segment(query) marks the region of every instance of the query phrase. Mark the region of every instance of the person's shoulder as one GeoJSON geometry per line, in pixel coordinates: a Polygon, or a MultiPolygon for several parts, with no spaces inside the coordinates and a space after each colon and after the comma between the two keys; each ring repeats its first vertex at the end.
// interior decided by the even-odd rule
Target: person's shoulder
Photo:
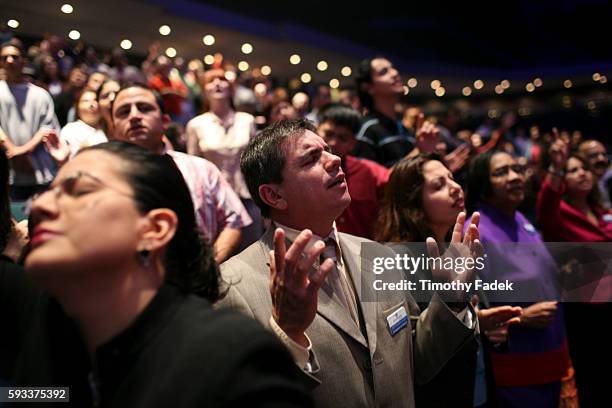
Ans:
{"type": "Polygon", "coordinates": [[[32,95],[35,95],[41,97],[52,99],[51,95],[48,91],[41,87],[32,83],[28,83],[27,86],[28,91],[32,93],[32,95]]]}
{"type": "Polygon", "coordinates": [[[395,256],[394,250],[390,247],[379,242],[374,241],[367,238],[357,236],[345,233],[339,232],[340,245],[343,251],[343,256],[359,256],[362,260],[367,259],[371,259],[374,257],[391,257],[395,256]]]}
{"type": "Polygon", "coordinates": [[[235,115],[235,120],[238,121],[242,122],[246,122],[250,123],[255,121],[255,120],[254,116],[249,113],[245,112],[236,112],[235,115]]]}
{"type": "Polygon", "coordinates": [[[190,120],[188,121],[187,126],[195,126],[199,125],[203,123],[212,122],[214,119],[214,115],[209,112],[205,112],[195,116],[190,120]]]}
{"type": "Polygon", "coordinates": [[[208,172],[219,173],[219,171],[215,164],[204,158],[182,152],[176,151],[170,151],[166,152],[177,162],[180,162],[204,169],[208,172]]]}
{"type": "Polygon", "coordinates": [[[231,283],[236,279],[245,279],[250,280],[254,278],[257,270],[263,269],[267,269],[267,261],[268,263],[267,255],[262,242],[258,240],[239,253],[224,261],[220,266],[221,275],[226,282],[231,283]],[[265,266],[266,268],[258,268],[261,266],[265,266]]]}

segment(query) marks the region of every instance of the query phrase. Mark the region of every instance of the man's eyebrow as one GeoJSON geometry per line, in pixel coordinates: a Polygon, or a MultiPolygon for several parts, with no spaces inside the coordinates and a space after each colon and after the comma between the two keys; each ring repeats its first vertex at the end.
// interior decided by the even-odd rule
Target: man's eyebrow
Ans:
{"type": "Polygon", "coordinates": [[[300,162],[308,159],[312,156],[313,156],[319,153],[320,152],[320,148],[313,146],[299,156],[299,160],[300,162]]]}

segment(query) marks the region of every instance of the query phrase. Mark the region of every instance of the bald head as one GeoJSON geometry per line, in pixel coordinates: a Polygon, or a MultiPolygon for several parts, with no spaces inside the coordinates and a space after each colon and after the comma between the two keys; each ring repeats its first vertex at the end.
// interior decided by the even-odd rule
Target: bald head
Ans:
{"type": "Polygon", "coordinates": [[[598,177],[600,177],[604,175],[608,167],[608,158],[605,146],[600,142],[596,140],[587,140],[579,144],[579,152],[586,157],[594,174],[598,177]]]}

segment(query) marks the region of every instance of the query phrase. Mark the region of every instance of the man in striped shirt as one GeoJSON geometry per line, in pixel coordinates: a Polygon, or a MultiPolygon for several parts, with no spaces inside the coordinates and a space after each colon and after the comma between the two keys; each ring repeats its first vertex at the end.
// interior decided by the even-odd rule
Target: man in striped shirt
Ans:
{"type": "Polygon", "coordinates": [[[170,120],[169,116],[163,112],[163,102],[157,93],[142,84],[127,84],[117,93],[111,109],[117,139],[136,144],[160,154],[170,154],[189,186],[196,213],[196,217],[201,234],[214,248],[216,261],[220,263],[231,256],[240,243],[242,228],[250,225],[252,221],[241,201],[214,164],[202,158],[169,150],[163,145],[162,138],[170,120]]]}

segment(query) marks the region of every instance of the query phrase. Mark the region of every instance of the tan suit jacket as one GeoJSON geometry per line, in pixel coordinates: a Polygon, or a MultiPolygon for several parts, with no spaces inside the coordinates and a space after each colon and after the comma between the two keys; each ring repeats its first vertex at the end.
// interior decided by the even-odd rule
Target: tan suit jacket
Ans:
{"type": "MultiPolygon", "coordinates": [[[[365,239],[341,233],[339,239],[344,265],[356,289],[361,316],[362,330],[354,323],[349,314],[334,297],[331,287],[324,284],[319,291],[317,315],[306,333],[312,342],[313,370],[310,374],[305,373],[305,381],[309,377],[314,384],[313,395],[317,407],[414,407],[414,384],[425,384],[434,378],[454,354],[469,342],[475,341],[475,330],[467,328],[436,295],[426,310],[421,314],[417,305],[407,292],[378,292],[373,289],[372,256],[394,256],[389,248],[365,239]],[[402,306],[415,318],[416,330],[412,323],[392,336],[386,317],[402,306]],[[361,243],[374,245],[374,251],[368,250],[368,259],[361,259],[361,243]]],[[[272,306],[269,288],[269,252],[273,246],[273,230],[269,229],[260,240],[221,265],[222,275],[225,281],[232,284],[227,295],[217,306],[239,310],[269,327],[272,306]]],[[[473,371],[459,374],[473,376],[473,371]]]]}

